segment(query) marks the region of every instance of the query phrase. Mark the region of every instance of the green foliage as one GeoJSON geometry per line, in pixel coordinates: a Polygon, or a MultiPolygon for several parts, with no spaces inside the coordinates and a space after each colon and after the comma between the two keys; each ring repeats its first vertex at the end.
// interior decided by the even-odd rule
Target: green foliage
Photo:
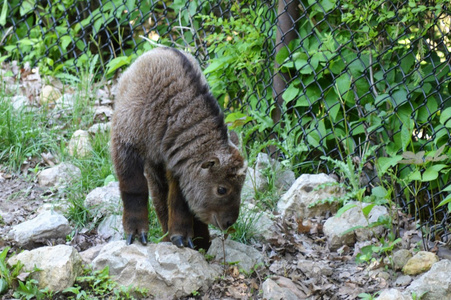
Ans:
{"type": "Polygon", "coordinates": [[[0,86],[0,162],[14,171],[18,170],[27,159],[37,156],[44,152],[53,151],[57,146],[54,141],[57,139],[57,133],[53,130],[43,130],[41,129],[47,127],[48,113],[45,109],[38,111],[29,111],[24,108],[15,109],[11,100],[11,96],[4,94],[5,88],[0,86]]]}
{"type": "Polygon", "coordinates": [[[38,300],[43,299],[48,299],[52,298],[52,292],[48,291],[48,289],[41,289],[38,287],[38,283],[35,279],[30,279],[25,282],[19,281],[18,282],[18,286],[13,295],[15,298],[26,299],[34,299],[34,298],[38,300]]]}
{"type": "Polygon", "coordinates": [[[0,254],[0,295],[3,294],[10,288],[17,284],[17,277],[20,273],[23,267],[23,264],[19,262],[11,267],[7,266],[7,260],[6,260],[8,252],[10,249],[10,247],[6,247],[0,254]]]}
{"type": "Polygon", "coordinates": [[[103,270],[93,271],[90,269],[84,269],[84,275],[77,277],[74,286],[66,289],[62,292],[68,299],[92,299],[103,298],[126,299],[142,298],[147,296],[148,291],[136,288],[119,286],[116,282],[113,281],[109,275],[109,266],[106,266],[103,270]]]}
{"type": "Polygon", "coordinates": [[[392,241],[388,241],[384,239],[380,239],[378,244],[376,245],[370,244],[372,245],[365,246],[360,249],[360,251],[356,256],[356,261],[357,263],[361,263],[368,262],[375,258],[375,255],[379,255],[383,254],[388,257],[391,257],[388,255],[390,255],[397,244],[401,243],[402,239],[398,237],[398,239],[392,241]]]}
{"type": "MultiPolygon", "coordinates": [[[[438,15],[446,9],[446,1],[437,1],[433,4],[410,1],[409,5],[415,2],[415,7],[395,7],[398,3],[370,0],[357,4],[352,1],[341,1],[340,10],[336,9],[335,1],[326,1],[310,6],[306,12],[310,16],[301,22],[299,29],[300,37],[278,53],[276,59],[281,66],[281,70],[292,74],[297,73],[298,77],[292,81],[283,95],[284,101],[295,109],[308,133],[306,139],[309,145],[327,150],[335,148],[337,144],[336,137],[347,137],[341,141],[345,153],[353,153],[359,140],[364,141],[370,136],[380,143],[388,141],[387,150],[391,154],[404,150],[412,143],[416,148],[427,142],[424,138],[416,141],[412,139],[413,119],[419,124],[432,123],[436,133],[444,119],[440,122],[439,99],[435,97],[425,98],[430,91],[437,88],[445,95],[449,95],[445,85],[438,86],[431,76],[424,80],[424,76],[431,73],[434,65],[443,65],[443,60],[438,53],[426,58],[423,54],[422,38],[438,29],[430,28],[432,23],[423,20],[432,18],[431,11],[438,15]],[[336,28],[331,32],[328,24],[340,24],[342,21],[347,25],[336,28]],[[313,120],[309,111],[320,112],[313,120]],[[324,18],[327,13],[327,22],[316,22],[324,18]],[[408,32],[398,29],[402,27],[411,28],[408,32]],[[401,85],[397,84],[402,78],[406,84],[401,85]],[[361,113],[352,108],[357,106],[361,109],[361,113]],[[394,15],[396,9],[400,22],[394,15]],[[334,134],[327,134],[331,128],[334,134]],[[353,44],[348,44],[352,36],[353,44]],[[419,84],[426,93],[422,93],[419,84]]],[[[446,131],[442,131],[433,142],[439,146],[446,141],[442,138],[446,131]]],[[[444,71],[436,74],[437,78],[444,78],[447,68],[443,67],[444,71]]]]}
{"type": "Polygon", "coordinates": [[[262,212],[260,211],[248,209],[242,210],[236,222],[233,226],[233,229],[230,234],[231,239],[244,244],[249,244],[255,235],[257,230],[256,226],[256,222],[258,221],[262,214],[262,212]]]}
{"type": "Polygon", "coordinates": [[[269,79],[269,74],[264,71],[268,57],[264,53],[263,48],[265,44],[265,40],[269,34],[273,34],[268,18],[268,9],[263,5],[254,10],[245,1],[234,3],[231,8],[233,17],[216,16],[213,14],[200,16],[204,22],[204,26],[213,26],[218,29],[204,39],[208,43],[207,52],[211,57],[209,65],[204,71],[214,94],[224,107],[228,107],[232,101],[238,97],[245,98],[251,107],[255,108],[257,100],[261,98],[265,89],[262,83],[269,79]]]}
{"type": "Polygon", "coordinates": [[[16,298],[25,299],[30,299],[35,298],[39,300],[42,299],[48,299],[52,298],[52,292],[48,291],[48,289],[41,289],[38,287],[38,283],[35,279],[26,278],[25,281],[19,280],[18,276],[19,276],[22,271],[23,265],[20,261],[12,266],[8,266],[7,261],[7,254],[11,247],[6,247],[0,254],[0,295],[5,293],[10,289],[14,290],[13,296],[16,298]]]}

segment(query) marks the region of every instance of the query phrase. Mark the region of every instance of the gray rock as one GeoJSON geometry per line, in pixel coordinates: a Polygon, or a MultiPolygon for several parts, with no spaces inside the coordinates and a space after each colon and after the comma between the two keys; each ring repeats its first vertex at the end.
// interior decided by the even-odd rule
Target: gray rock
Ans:
{"type": "Polygon", "coordinates": [[[335,212],[337,209],[337,205],[335,202],[331,203],[318,204],[309,208],[310,205],[333,196],[338,196],[341,194],[341,190],[336,186],[328,186],[321,188],[317,187],[323,184],[336,183],[336,181],[331,177],[325,174],[303,174],[298,178],[286,193],[282,196],[277,205],[277,208],[280,213],[285,216],[290,216],[294,215],[297,218],[305,219],[324,215],[328,212],[335,212]]]}
{"type": "Polygon", "coordinates": [[[61,96],[61,97],[57,99],[55,105],[54,110],[65,109],[69,109],[74,107],[75,102],[76,98],[74,94],[68,94],[66,93],[61,96]]]}
{"type": "Polygon", "coordinates": [[[275,180],[274,184],[276,189],[279,191],[287,191],[295,181],[295,174],[290,170],[284,169],[281,163],[276,160],[272,159],[265,153],[259,153],[256,160],[255,169],[261,173],[265,171],[263,170],[268,170],[274,174],[275,174],[274,178],[275,180]]]}
{"type": "Polygon", "coordinates": [[[411,252],[409,250],[405,249],[401,249],[396,251],[393,253],[393,260],[394,270],[400,270],[405,266],[407,262],[412,256],[411,252]]]}
{"type": "Polygon", "coordinates": [[[334,270],[326,263],[321,261],[303,260],[299,260],[298,263],[297,267],[305,274],[309,277],[316,277],[319,275],[327,276],[331,276],[333,274],[334,270]]]}
{"type": "Polygon", "coordinates": [[[433,264],[430,270],[413,281],[407,288],[405,294],[411,295],[414,291],[418,297],[419,296],[425,293],[425,295],[420,299],[424,300],[451,299],[451,261],[446,259],[440,261],[433,264]]]}
{"type": "Polygon", "coordinates": [[[105,133],[110,131],[111,127],[111,122],[106,122],[108,123],[98,123],[91,126],[88,130],[89,133],[94,135],[100,133],[105,133]]]}
{"type": "Polygon", "coordinates": [[[31,246],[37,243],[41,243],[48,239],[65,238],[71,231],[71,227],[70,227],[67,219],[63,216],[54,212],[46,211],[37,216],[37,217],[14,226],[9,233],[9,238],[15,241],[22,246],[31,246]]]}
{"type": "Polygon", "coordinates": [[[58,165],[41,171],[38,175],[38,179],[39,185],[47,187],[64,187],[69,185],[74,182],[81,180],[81,172],[79,168],[71,164],[62,162],[58,165]]]}
{"type": "Polygon", "coordinates": [[[264,193],[269,187],[270,178],[264,173],[270,173],[274,180],[273,187],[279,194],[289,189],[295,180],[295,173],[283,167],[281,163],[272,159],[266,153],[259,153],[256,159],[255,166],[254,168],[248,167],[246,179],[242,191],[242,199],[245,201],[255,198],[255,192],[264,193]]]}
{"type": "Polygon", "coordinates": [[[69,142],[68,147],[68,151],[71,156],[78,157],[86,157],[92,155],[93,149],[91,144],[90,137],[88,132],[84,130],[78,130],[73,133],[73,134],[69,142]]]}
{"type": "Polygon", "coordinates": [[[98,106],[95,111],[94,114],[94,120],[96,123],[100,122],[104,122],[111,119],[112,113],[113,115],[113,110],[111,107],[105,106],[98,106]]]}
{"type": "Polygon", "coordinates": [[[65,245],[58,245],[51,247],[43,247],[28,251],[24,251],[17,255],[12,257],[8,260],[8,264],[11,266],[20,261],[25,265],[23,270],[32,271],[36,268],[35,267],[41,270],[31,274],[32,278],[38,281],[40,288],[48,288],[52,291],[61,291],[73,285],[77,276],[82,273],[82,261],[80,256],[76,250],[73,247],[65,245]]]}
{"type": "Polygon", "coordinates": [[[106,244],[99,244],[101,245],[97,245],[79,253],[82,259],[84,265],[91,265],[93,260],[96,258],[105,245],[106,244]]]}
{"type": "Polygon", "coordinates": [[[281,277],[272,277],[274,278],[269,278],[265,280],[262,285],[263,299],[280,300],[289,300],[306,299],[307,295],[298,289],[292,281],[287,278],[281,277]]]}
{"type": "Polygon", "coordinates": [[[263,176],[260,172],[255,169],[251,167],[248,167],[246,175],[246,178],[242,188],[242,192],[241,195],[242,201],[249,201],[255,198],[255,194],[259,192],[262,192],[268,187],[267,178],[263,176]]]}
{"type": "Polygon", "coordinates": [[[371,239],[374,235],[379,236],[381,235],[384,229],[382,225],[376,227],[368,228],[367,225],[377,221],[380,216],[388,216],[388,210],[383,206],[374,206],[370,212],[367,220],[363,214],[362,209],[370,204],[365,203],[353,202],[357,206],[348,210],[338,217],[334,216],[326,220],[323,229],[328,242],[329,248],[334,251],[344,245],[352,246],[357,241],[366,241],[371,239]],[[343,234],[346,231],[357,226],[365,226],[350,232],[343,234]]]}
{"type": "Polygon", "coordinates": [[[207,254],[214,256],[217,260],[222,262],[224,258],[224,249],[225,251],[225,259],[227,263],[238,263],[239,268],[243,269],[246,273],[250,273],[256,265],[264,263],[264,257],[262,253],[252,247],[233,241],[228,239],[224,241],[225,244],[223,248],[222,240],[219,238],[215,238],[212,242],[207,254]]]}
{"type": "Polygon", "coordinates": [[[412,277],[408,275],[401,275],[396,279],[394,284],[395,286],[399,286],[403,287],[409,285],[412,281],[412,277]]]}
{"type": "Polygon", "coordinates": [[[165,298],[184,297],[201,288],[205,289],[212,284],[215,278],[220,275],[221,271],[219,266],[215,267],[207,263],[203,255],[196,251],[186,248],[179,248],[169,243],[150,244],[144,247],[138,243],[127,246],[124,241],[115,241],[105,245],[92,263],[93,270],[100,270],[107,266],[113,279],[122,285],[148,289],[149,293],[158,299],[165,298]]]}
{"type": "Polygon", "coordinates": [[[393,289],[387,289],[382,291],[382,293],[375,299],[378,300],[412,300],[411,296],[403,295],[399,290],[391,288],[393,289]]]}
{"type": "Polygon", "coordinates": [[[25,96],[20,95],[16,95],[11,98],[11,103],[13,107],[15,110],[19,110],[23,108],[28,105],[29,101],[27,97],[25,96]]]}
{"type": "Polygon", "coordinates": [[[124,231],[122,221],[122,216],[120,215],[111,215],[102,220],[97,229],[99,235],[104,239],[108,241],[113,241],[122,240],[124,236],[124,231]]]}
{"type": "Polygon", "coordinates": [[[103,187],[98,187],[93,190],[86,196],[84,204],[87,208],[89,208],[95,218],[98,218],[112,214],[122,214],[122,203],[120,195],[119,184],[118,182],[110,182],[107,186],[103,187]]]}
{"type": "Polygon", "coordinates": [[[43,213],[47,211],[60,213],[61,214],[65,213],[68,209],[68,207],[67,203],[56,202],[54,203],[45,203],[40,206],[37,210],[36,213],[39,214],[43,213]]]}

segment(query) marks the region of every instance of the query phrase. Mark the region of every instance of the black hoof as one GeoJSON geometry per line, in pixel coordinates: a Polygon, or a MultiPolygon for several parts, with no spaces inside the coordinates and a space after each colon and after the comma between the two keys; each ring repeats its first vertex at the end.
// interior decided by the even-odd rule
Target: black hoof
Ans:
{"type": "Polygon", "coordinates": [[[176,246],[179,248],[183,248],[184,247],[183,238],[182,236],[172,236],[171,238],[171,242],[176,246]]]}
{"type": "Polygon", "coordinates": [[[126,243],[127,245],[131,245],[133,242],[134,238],[133,234],[128,234],[126,239],[126,243]]]}
{"type": "Polygon", "coordinates": [[[140,236],[140,241],[142,245],[147,245],[147,234],[148,233],[142,232],[140,236]]]}
{"type": "Polygon", "coordinates": [[[194,246],[191,238],[188,237],[187,239],[188,245],[189,248],[194,249],[194,246]]]}

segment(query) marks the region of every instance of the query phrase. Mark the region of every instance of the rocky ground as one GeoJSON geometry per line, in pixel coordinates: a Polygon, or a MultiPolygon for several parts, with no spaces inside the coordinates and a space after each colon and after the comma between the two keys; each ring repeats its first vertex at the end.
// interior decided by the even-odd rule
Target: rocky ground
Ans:
{"type": "MultiPolygon", "coordinates": [[[[333,251],[329,249],[327,237],[323,233],[325,218],[312,218],[305,220],[275,216],[270,236],[265,239],[254,243],[250,246],[263,255],[260,263],[244,272],[239,265],[230,265],[220,269],[221,275],[206,288],[202,287],[196,295],[184,296],[180,298],[205,299],[339,299],[359,299],[362,293],[373,294],[388,288],[395,288],[402,292],[422,275],[406,275],[394,267],[389,260],[381,258],[369,263],[355,264],[355,256],[361,247],[375,241],[359,242],[354,246],[343,246],[333,251]]],[[[49,189],[40,187],[32,176],[24,177],[0,172],[0,204],[1,210],[0,251],[7,246],[12,246],[12,250],[20,250],[18,243],[4,238],[13,226],[34,218],[37,214],[37,209],[49,201],[49,189]]],[[[63,239],[48,239],[39,246],[65,244],[71,245],[80,252],[105,243],[105,239],[94,230],[76,236],[71,242],[63,239]]],[[[403,234],[400,247],[409,250],[413,255],[419,248],[415,231],[402,230],[403,234]]],[[[213,260],[208,263],[221,266],[221,260],[213,260]]],[[[6,294],[1,299],[10,299],[11,294],[6,294]]],[[[404,299],[395,297],[382,299],[404,299]]],[[[390,252],[387,257],[393,257],[390,252]]],[[[65,298],[60,293],[58,297],[65,298]]],[[[249,252],[245,248],[242,252],[249,252]]],[[[442,287],[449,290],[449,286],[442,287]]],[[[397,292],[392,290],[395,296],[397,292]]]]}

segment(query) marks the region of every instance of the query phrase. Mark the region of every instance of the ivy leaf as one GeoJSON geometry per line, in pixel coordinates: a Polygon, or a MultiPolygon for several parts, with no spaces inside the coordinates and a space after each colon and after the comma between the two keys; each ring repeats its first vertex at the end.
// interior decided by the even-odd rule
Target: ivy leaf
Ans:
{"type": "Polygon", "coordinates": [[[442,111],[440,115],[440,123],[444,125],[446,127],[451,128],[451,107],[449,107],[442,111]]]}
{"type": "Polygon", "coordinates": [[[111,60],[107,65],[107,71],[106,75],[108,75],[112,73],[119,68],[123,66],[131,64],[132,56],[121,56],[111,60]]]}
{"type": "Polygon", "coordinates": [[[392,157],[381,157],[377,159],[377,163],[378,171],[380,174],[386,174],[388,169],[391,167],[395,166],[402,158],[402,156],[400,155],[396,155],[392,157]]]}
{"type": "Polygon", "coordinates": [[[299,92],[299,88],[296,87],[294,82],[289,85],[289,86],[285,91],[283,94],[283,100],[284,98],[285,102],[288,102],[292,100],[297,96],[299,92]]]}
{"type": "Polygon", "coordinates": [[[387,196],[388,192],[383,186],[377,186],[373,188],[371,192],[373,193],[371,194],[378,198],[385,198],[387,196]]]}
{"type": "Polygon", "coordinates": [[[400,105],[407,100],[407,94],[405,90],[403,89],[401,89],[393,93],[392,98],[394,102],[394,106],[398,106],[400,105]]]}
{"type": "Polygon", "coordinates": [[[3,3],[2,10],[0,16],[0,24],[1,26],[5,26],[6,22],[6,18],[8,10],[8,4],[7,6],[8,1],[5,0],[3,3]]]}

